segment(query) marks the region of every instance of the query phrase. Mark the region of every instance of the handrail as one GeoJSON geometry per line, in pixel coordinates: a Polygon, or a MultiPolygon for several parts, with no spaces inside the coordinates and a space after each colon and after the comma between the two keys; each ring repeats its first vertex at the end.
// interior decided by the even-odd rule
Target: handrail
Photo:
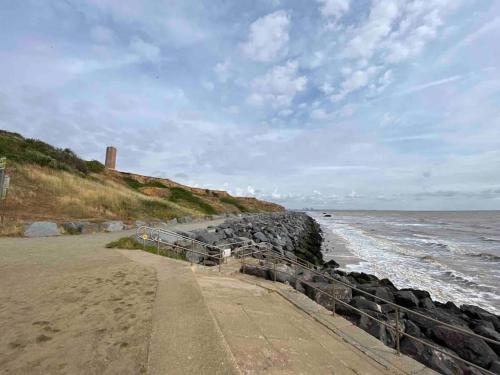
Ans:
{"type": "MultiPolygon", "coordinates": [[[[428,320],[449,328],[455,331],[484,340],[500,346],[500,342],[477,334],[449,324],[409,309],[365,291],[357,288],[352,285],[336,279],[326,274],[323,274],[314,269],[306,267],[288,257],[282,255],[276,252],[271,252],[274,270],[274,280],[276,277],[276,259],[280,259],[293,264],[311,272],[316,275],[321,276],[332,282],[335,291],[335,284],[338,283],[376,299],[391,305],[396,308],[396,326],[389,324],[378,319],[363,311],[352,306],[329,293],[311,284],[310,282],[300,278],[295,271],[295,278],[298,280],[319,292],[332,298],[334,307],[333,314],[335,314],[335,303],[337,302],[360,313],[392,330],[396,332],[396,346],[398,354],[400,354],[399,342],[400,340],[400,335],[408,337],[417,341],[429,347],[473,367],[488,375],[495,375],[494,373],[462,358],[427,342],[411,335],[403,331],[399,328],[399,312],[402,311],[416,315],[428,320]]],[[[270,250],[261,250],[255,252],[247,253],[246,256],[252,256],[255,254],[260,254],[270,250]]],[[[253,266],[270,270],[270,267],[253,266]]],[[[242,258],[242,264],[245,268],[244,258],[242,258]]]]}

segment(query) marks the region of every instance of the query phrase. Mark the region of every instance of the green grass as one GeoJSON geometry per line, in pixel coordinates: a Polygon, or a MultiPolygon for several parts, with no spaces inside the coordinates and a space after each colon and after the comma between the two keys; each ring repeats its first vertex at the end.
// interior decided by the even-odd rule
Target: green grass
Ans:
{"type": "MultiPolygon", "coordinates": [[[[132,237],[123,237],[115,241],[111,242],[106,245],[106,248],[113,248],[133,250],[142,250],[146,251],[150,253],[157,254],[158,251],[156,246],[145,244],[141,243],[132,237]]],[[[174,251],[169,249],[161,248],[159,255],[165,256],[171,258],[181,260],[186,260],[185,256],[174,251]]]]}
{"type": "Polygon", "coordinates": [[[249,210],[239,202],[236,198],[232,197],[222,197],[221,196],[220,201],[227,204],[230,204],[236,207],[242,212],[249,212],[249,210]]]}
{"type": "Polygon", "coordinates": [[[54,147],[40,140],[25,138],[18,134],[0,130],[0,156],[5,157],[12,161],[22,163],[28,163],[71,172],[77,172],[85,174],[89,174],[89,169],[86,161],[78,157],[74,152],[67,148],[63,149],[54,147]]]}
{"type": "Polygon", "coordinates": [[[169,200],[175,203],[183,202],[186,203],[208,215],[214,215],[218,212],[210,205],[194,195],[189,191],[185,189],[178,187],[174,187],[170,189],[171,195],[169,198],[169,200]]]}
{"type": "Polygon", "coordinates": [[[129,177],[123,177],[123,181],[131,188],[135,190],[139,190],[141,188],[146,187],[163,188],[167,188],[167,186],[160,182],[161,181],[153,180],[147,181],[146,183],[142,183],[139,181],[133,178],[129,177]]]}

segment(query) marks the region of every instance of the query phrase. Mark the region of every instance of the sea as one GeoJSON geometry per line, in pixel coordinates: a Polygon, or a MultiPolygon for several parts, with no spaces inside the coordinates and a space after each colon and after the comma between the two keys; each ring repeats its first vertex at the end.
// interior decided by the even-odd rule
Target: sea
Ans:
{"type": "Polygon", "coordinates": [[[496,314],[500,314],[500,211],[434,212],[374,211],[311,211],[307,213],[321,224],[325,238],[322,251],[325,260],[335,259],[343,270],[369,273],[381,278],[388,278],[399,288],[411,288],[427,290],[435,300],[442,302],[451,301],[458,305],[465,304],[476,305],[496,314]]]}

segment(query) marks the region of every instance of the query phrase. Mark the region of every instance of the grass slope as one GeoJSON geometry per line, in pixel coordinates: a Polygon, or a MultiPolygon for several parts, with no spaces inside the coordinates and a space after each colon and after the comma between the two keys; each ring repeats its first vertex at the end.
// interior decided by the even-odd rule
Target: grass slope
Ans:
{"type": "Polygon", "coordinates": [[[13,234],[19,231],[19,222],[37,220],[48,220],[63,221],[77,219],[97,220],[112,219],[130,220],[141,219],[154,219],[165,220],[187,216],[201,216],[228,213],[272,211],[281,210],[280,206],[252,199],[233,197],[208,190],[192,189],[168,180],[157,179],[136,175],[105,171],[104,166],[98,161],[87,161],[80,159],[72,150],[56,148],[39,140],[25,138],[18,134],[0,130],[0,157],[7,156],[11,181],[11,187],[6,204],[7,217],[11,219],[12,225],[4,225],[0,230],[0,234],[13,234]]]}

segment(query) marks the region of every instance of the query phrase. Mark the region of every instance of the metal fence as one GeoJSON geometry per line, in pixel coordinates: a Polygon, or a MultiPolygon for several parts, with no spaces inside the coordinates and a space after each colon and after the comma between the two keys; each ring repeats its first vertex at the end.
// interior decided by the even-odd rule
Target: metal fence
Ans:
{"type": "Polygon", "coordinates": [[[407,337],[478,370],[485,374],[494,375],[494,373],[428,342],[409,334],[402,329],[400,316],[402,312],[416,316],[445,327],[462,334],[481,339],[487,342],[500,346],[500,342],[433,318],[367,292],[352,285],[336,279],[325,273],[320,272],[314,264],[299,258],[293,259],[273,250],[271,245],[266,243],[255,244],[248,241],[240,241],[227,244],[225,247],[208,244],[172,231],[160,228],[151,228],[143,225],[136,232],[137,237],[145,242],[156,244],[159,254],[161,245],[166,245],[183,252],[191,252],[217,260],[219,272],[225,259],[224,252],[228,247],[232,248],[232,256],[240,261],[244,272],[248,264],[248,258],[259,260],[259,265],[253,264],[252,266],[268,270],[273,270],[273,281],[276,281],[276,274],[283,271],[276,270],[279,264],[286,264],[294,267],[294,273],[293,278],[331,299],[332,303],[332,312],[335,317],[338,304],[354,311],[380,324],[394,332],[396,351],[400,354],[400,341],[402,337],[407,337]],[[394,308],[395,314],[394,325],[379,319],[353,306],[339,298],[335,294],[335,289],[338,285],[347,287],[372,299],[388,304],[394,308]],[[319,288],[299,275],[305,271],[328,280],[332,287],[332,293],[319,288]],[[196,249],[196,246],[200,246],[202,250],[196,249]],[[260,264],[263,260],[265,264],[260,264]]]}

